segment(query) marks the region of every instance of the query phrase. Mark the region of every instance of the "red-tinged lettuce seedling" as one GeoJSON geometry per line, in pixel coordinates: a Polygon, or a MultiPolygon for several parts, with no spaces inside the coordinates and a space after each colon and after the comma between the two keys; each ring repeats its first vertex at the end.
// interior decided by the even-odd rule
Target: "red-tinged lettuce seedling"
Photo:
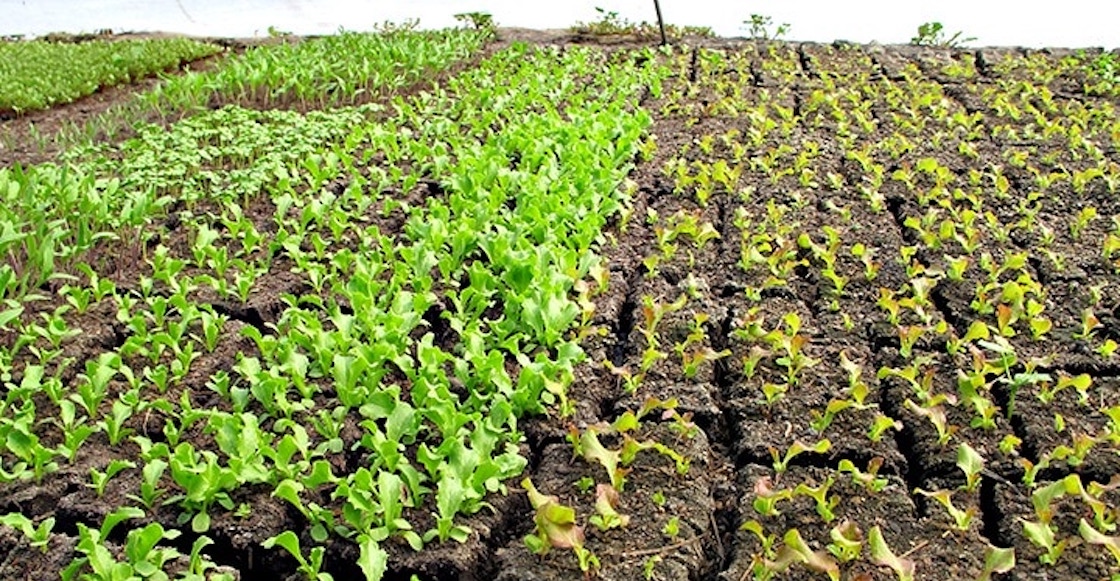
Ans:
{"type": "MultiPolygon", "coordinates": [[[[1064,461],[1070,466],[1076,467],[1082,465],[1093,448],[1098,442],[1097,438],[1084,434],[1073,434],[1073,446],[1068,446],[1063,444],[1057,446],[1051,451],[1049,455],[1052,460],[1064,461]]],[[[1056,432],[1064,431],[1064,420],[1060,414],[1055,414],[1055,420],[1056,432]]]]}
{"type": "Polygon", "coordinates": [[[771,517],[776,516],[781,513],[775,508],[778,502],[784,500],[789,500],[793,498],[793,491],[789,489],[775,489],[772,480],[768,477],[762,477],[756,482],[753,490],[755,497],[752,503],[754,510],[763,516],[771,517]]]}
{"type": "Polygon", "coordinates": [[[599,439],[599,428],[589,427],[581,432],[573,427],[568,439],[573,443],[575,454],[590,462],[598,463],[606,469],[610,480],[611,486],[620,492],[625,484],[625,475],[630,471],[623,466],[621,451],[611,451],[604,446],[599,439]]]}
{"type": "Polygon", "coordinates": [[[889,483],[889,479],[877,477],[877,474],[884,461],[882,457],[875,456],[869,461],[866,472],[860,470],[851,460],[843,459],[839,462],[838,471],[842,473],[850,473],[854,481],[873,493],[881,492],[889,483]]]}
{"type": "Polygon", "coordinates": [[[960,427],[949,424],[947,415],[941,404],[946,403],[952,405],[956,403],[956,398],[950,394],[938,394],[933,396],[922,405],[918,405],[908,398],[904,402],[904,406],[912,412],[929,420],[934,426],[938,434],[937,444],[944,447],[960,427]]]}
{"type": "Polygon", "coordinates": [[[839,564],[829,554],[823,551],[813,551],[804,540],[797,529],[790,529],[782,537],[783,544],[778,550],[774,561],[769,564],[771,569],[776,572],[783,572],[795,563],[801,563],[814,572],[825,573],[831,581],[840,581],[839,564]]]}
{"type": "Polygon", "coordinates": [[[1079,401],[1083,404],[1088,401],[1088,391],[1092,384],[1092,378],[1087,374],[1080,374],[1076,376],[1071,376],[1064,373],[1059,373],[1057,381],[1053,383],[1049,382],[1042,384],[1038,394],[1039,400],[1047,404],[1051,403],[1058,393],[1066,388],[1073,387],[1078,393],[1079,401]]]}
{"type": "Polygon", "coordinates": [[[975,413],[970,423],[971,428],[994,429],[996,425],[995,420],[998,413],[998,406],[989,398],[982,394],[989,388],[986,377],[982,371],[968,373],[958,370],[958,392],[962,403],[971,406],[975,413]]]}
{"type": "Polygon", "coordinates": [[[784,328],[765,335],[773,350],[781,350],[786,354],[776,359],[775,363],[787,369],[787,383],[792,386],[797,384],[799,374],[804,370],[819,364],[819,360],[810,357],[805,353],[804,348],[809,341],[808,337],[799,333],[801,326],[801,321],[796,312],[789,312],[783,318],[784,328]]]}
{"type": "Polygon", "coordinates": [[[537,534],[525,536],[524,542],[531,551],[539,555],[545,554],[552,548],[573,549],[583,571],[588,573],[599,568],[599,559],[584,547],[584,529],[576,524],[575,512],[573,508],[560,503],[558,497],[551,495],[543,495],[535,487],[529,478],[525,478],[521,484],[528,494],[531,506],[535,509],[534,521],[537,534]]]}
{"type": "Polygon", "coordinates": [[[595,507],[596,513],[589,518],[589,522],[600,530],[605,531],[613,528],[624,527],[629,524],[629,516],[617,512],[616,507],[619,501],[619,493],[614,487],[601,483],[596,486],[596,496],[595,507]]]}
{"type": "Polygon", "coordinates": [[[897,330],[900,342],[900,354],[904,358],[909,359],[912,354],[913,347],[926,331],[926,327],[919,325],[914,325],[910,326],[900,326],[897,330]]]}
{"type": "Polygon", "coordinates": [[[1115,478],[1107,485],[1101,485],[1091,481],[1088,487],[1082,485],[1081,477],[1073,474],[1044,486],[1036,489],[1030,496],[1030,502],[1033,506],[1040,522],[1048,524],[1054,516],[1054,510],[1053,505],[1056,500],[1066,496],[1077,496],[1093,510],[1093,523],[1107,531],[1111,531],[1117,526],[1112,523],[1111,509],[1108,504],[1103,502],[1100,498],[1104,491],[1120,486],[1120,480],[1115,478]]]}

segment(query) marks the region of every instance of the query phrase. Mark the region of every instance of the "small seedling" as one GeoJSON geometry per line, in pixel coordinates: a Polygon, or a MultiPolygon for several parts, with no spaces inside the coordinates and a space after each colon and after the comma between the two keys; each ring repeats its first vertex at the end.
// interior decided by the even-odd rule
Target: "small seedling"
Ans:
{"type": "Polygon", "coordinates": [[[827,548],[842,564],[859,559],[862,549],[863,535],[857,524],[851,521],[846,520],[830,529],[830,538],[832,542],[828,544],[827,548]]]}
{"type": "Polygon", "coordinates": [[[822,439],[811,445],[807,445],[800,441],[795,441],[782,456],[776,448],[770,448],[770,454],[773,460],[773,467],[775,471],[780,474],[786,472],[790,462],[794,458],[802,453],[809,452],[820,454],[827,452],[831,447],[831,442],[827,439],[822,439]]]}
{"type": "Polygon", "coordinates": [[[984,460],[982,456],[967,443],[963,443],[958,447],[956,465],[965,473],[966,479],[965,490],[970,491],[975,490],[980,483],[980,479],[984,464],[984,460]]]}
{"type": "Polygon", "coordinates": [[[876,565],[889,567],[895,574],[899,581],[913,581],[915,573],[915,562],[909,559],[897,556],[891,549],[884,540],[879,526],[873,526],[867,534],[871,552],[871,560],[876,565]]]}
{"type": "Polygon", "coordinates": [[[990,581],[994,573],[1008,573],[1016,566],[1015,552],[1014,548],[1001,548],[989,545],[985,550],[985,557],[984,566],[977,581],[990,581]]]}

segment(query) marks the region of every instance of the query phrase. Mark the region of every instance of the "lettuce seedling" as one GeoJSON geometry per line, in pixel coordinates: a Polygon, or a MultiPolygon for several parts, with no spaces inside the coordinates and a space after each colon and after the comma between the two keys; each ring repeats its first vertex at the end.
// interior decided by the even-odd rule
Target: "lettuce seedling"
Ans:
{"type": "Polygon", "coordinates": [[[329,573],[321,572],[325,551],[324,547],[318,546],[312,548],[309,556],[305,557],[301,549],[299,539],[294,532],[287,530],[262,542],[262,546],[266,549],[271,549],[278,545],[287,551],[298,562],[298,570],[302,573],[311,581],[333,581],[333,577],[329,573]]]}
{"type": "Polygon", "coordinates": [[[828,491],[835,482],[835,477],[830,475],[826,481],[817,487],[811,487],[804,483],[799,483],[793,492],[794,496],[807,496],[813,499],[816,504],[816,510],[819,516],[827,523],[832,522],[835,518],[833,510],[840,502],[840,497],[836,495],[829,496],[828,491]]]}
{"type": "Polygon", "coordinates": [[[680,523],[679,516],[671,516],[662,529],[662,533],[674,541],[680,534],[680,523]]]}
{"type": "Polygon", "coordinates": [[[368,535],[359,535],[357,541],[359,548],[358,564],[364,575],[367,581],[380,581],[383,577],[388,568],[388,563],[389,555],[379,544],[368,535]]]}
{"type": "Polygon", "coordinates": [[[913,325],[911,326],[899,326],[897,331],[900,342],[900,348],[899,353],[903,358],[908,359],[911,357],[914,346],[927,329],[924,325],[913,325]]]}
{"type": "Polygon", "coordinates": [[[839,413],[856,405],[852,401],[845,399],[832,399],[828,404],[823,412],[815,409],[810,410],[811,419],[809,424],[811,429],[818,434],[823,433],[831,424],[839,413]]]}
{"type": "Polygon", "coordinates": [[[982,369],[969,374],[958,369],[958,391],[962,402],[971,405],[976,413],[970,422],[970,427],[985,429],[994,429],[996,425],[995,420],[999,407],[990,399],[981,394],[988,387],[986,377],[982,369]]]}
{"type": "Polygon", "coordinates": [[[0,516],[0,524],[10,527],[19,531],[29,540],[31,546],[40,549],[44,554],[49,550],[48,544],[55,522],[55,517],[50,517],[46,518],[36,527],[31,519],[25,516],[21,513],[10,513],[0,516]]]}
{"type": "Polygon", "coordinates": [[[990,581],[994,573],[1007,573],[1014,569],[1016,563],[1015,552],[1014,548],[1001,548],[989,545],[985,549],[984,557],[985,555],[984,565],[982,570],[976,581],[990,581]]]}
{"type": "Polygon", "coordinates": [[[877,413],[871,425],[868,430],[868,437],[873,442],[880,442],[888,429],[902,430],[903,426],[902,422],[881,413],[877,413]]]}
{"type": "Polygon", "coordinates": [[[153,522],[142,528],[129,531],[125,544],[125,556],[128,560],[128,564],[136,574],[143,578],[160,578],[167,564],[179,558],[180,552],[173,548],[157,548],[156,545],[163,540],[175,540],[181,535],[180,531],[174,529],[166,530],[158,523],[153,522]]]}
{"type": "Polygon", "coordinates": [[[799,440],[795,441],[787,450],[784,455],[780,455],[777,449],[771,447],[769,451],[773,461],[773,467],[775,471],[780,474],[785,472],[788,468],[790,461],[797,456],[806,452],[812,452],[818,454],[822,454],[831,449],[831,442],[827,439],[822,439],[811,445],[807,445],[799,440]]]}
{"type": "Polygon", "coordinates": [[[913,581],[915,573],[915,562],[909,559],[896,556],[883,538],[880,528],[877,524],[869,530],[868,537],[871,553],[871,560],[876,565],[889,567],[895,574],[899,581],[913,581]]]}
{"type": "MultiPolygon", "coordinates": [[[[60,398],[57,402],[59,407],[59,417],[47,419],[60,427],[63,433],[63,443],[58,446],[57,451],[66,457],[69,462],[73,463],[83,442],[96,432],[96,428],[87,423],[88,417],[83,415],[79,417],[77,413],[77,409],[73,401],[60,398]]],[[[28,366],[28,370],[34,366],[28,366]]],[[[25,368],[25,379],[27,371],[25,368]]]]}
{"type": "Polygon", "coordinates": [[[425,543],[437,537],[442,543],[450,539],[461,543],[466,542],[470,535],[472,529],[454,522],[455,516],[462,512],[473,512],[470,507],[477,506],[477,501],[485,489],[473,487],[456,472],[456,466],[445,464],[440,467],[440,473],[435,497],[437,513],[433,513],[437,528],[428,530],[423,537],[425,543]]]}
{"type": "Polygon", "coordinates": [[[771,517],[780,514],[776,509],[777,503],[782,500],[791,500],[793,497],[793,491],[789,489],[774,489],[772,480],[768,477],[762,477],[755,484],[753,492],[755,497],[752,503],[754,510],[763,516],[771,517]]]}
{"type": "Polygon", "coordinates": [[[529,478],[525,478],[521,484],[528,494],[531,505],[535,511],[534,520],[537,534],[525,536],[524,542],[531,551],[540,555],[547,553],[550,548],[570,548],[575,552],[581,568],[586,574],[600,565],[598,559],[584,547],[584,530],[576,524],[574,508],[560,504],[558,496],[544,495],[537,490],[529,478]]]}
{"type": "Polygon", "coordinates": [[[758,540],[762,548],[762,555],[767,558],[773,557],[773,547],[777,539],[775,535],[766,533],[762,524],[757,521],[752,519],[745,522],[739,526],[738,530],[752,533],[758,540]]]}
{"type": "Polygon", "coordinates": [[[121,459],[112,459],[103,473],[95,468],[90,469],[91,482],[88,486],[95,489],[98,498],[103,497],[107,484],[111,478],[126,469],[135,468],[136,464],[130,461],[121,459]]]}
{"type": "Polygon", "coordinates": [[[1048,523],[1022,520],[1024,534],[1031,543],[1046,551],[1039,556],[1039,561],[1044,564],[1055,565],[1068,544],[1069,539],[1064,539],[1057,541],[1053,528],[1048,523]]]}
{"type": "Polygon", "coordinates": [[[1108,536],[1098,531],[1084,519],[1080,519],[1079,528],[1079,532],[1082,537],[1087,543],[1104,546],[1120,565],[1120,536],[1108,536]]]}
{"type": "Polygon", "coordinates": [[[1079,240],[1082,233],[1097,216],[1097,209],[1092,206],[1084,206],[1078,213],[1074,221],[1069,225],[1070,235],[1073,240],[1079,240]]]}
{"type": "Polygon", "coordinates": [[[6,433],[5,441],[6,449],[14,455],[20,462],[15,465],[10,476],[0,471],[0,481],[9,481],[15,479],[33,479],[40,483],[45,476],[58,470],[58,465],[54,460],[56,451],[42,444],[40,439],[34,432],[33,426],[35,406],[29,399],[14,420],[4,426],[6,433]]]}
{"type": "Polygon", "coordinates": [[[980,482],[981,473],[984,467],[984,458],[977,452],[967,442],[958,445],[956,465],[965,473],[966,478],[965,491],[972,491],[976,489],[980,482]]]}
{"type": "Polygon", "coordinates": [[[575,447],[575,454],[590,462],[596,462],[602,465],[607,471],[612,487],[621,491],[625,483],[625,475],[630,471],[623,467],[621,451],[612,451],[603,446],[598,437],[599,430],[594,427],[590,427],[580,433],[573,427],[569,437],[575,447]]]}
{"type": "Polygon", "coordinates": [[[862,367],[848,358],[846,350],[842,350],[840,354],[840,366],[844,369],[848,376],[848,396],[856,409],[864,409],[868,406],[864,402],[869,392],[867,384],[861,379],[862,371],[862,367]]]}
{"type": "Polygon", "coordinates": [[[801,323],[800,319],[796,312],[789,312],[783,318],[784,328],[767,334],[766,338],[774,350],[781,349],[786,355],[775,359],[775,363],[787,369],[787,383],[792,386],[797,384],[797,377],[803,370],[818,365],[820,361],[807,356],[804,351],[804,346],[810,341],[807,336],[799,334],[801,323]]]}
{"type": "Polygon", "coordinates": [[[948,490],[941,490],[930,492],[917,487],[914,492],[928,498],[932,498],[945,507],[958,530],[963,531],[969,530],[973,518],[976,514],[976,510],[973,506],[965,510],[961,510],[954,505],[951,498],[952,492],[948,490]]]}
{"type": "MultiPolygon", "coordinates": [[[[342,534],[346,528],[336,525],[335,512],[314,502],[303,503],[299,495],[305,490],[304,484],[291,480],[284,480],[277,484],[271,496],[286,500],[303,515],[311,526],[309,533],[313,541],[321,543],[328,539],[331,531],[342,534]]],[[[356,522],[350,519],[350,514],[347,510],[350,505],[343,507],[344,516],[350,524],[358,531],[364,534],[370,530],[371,522],[377,519],[380,515],[375,506],[370,506],[368,511],[360,522],[356,522]]],[[[359,503],[355,499],[358,495],[340,483],[335,495],[342,493],[348,493],[348,502],[352,504],[359,503]]]]}
{"type": "Polygon", "coordinates": [[[93,572],[93,579],[131,579],[137,571],[127,563],[118,562],[105,543],[113,529],[122,521],[135,518],[143,518],[144,512],[134,507],[122,507],[105,517],[100,529],[92,529],[83,523],[78,523],[79,539],[76,550],[83,555],[74,559],[61,573],[63,579],[67,581],[78,578],[79,573],[88,565],[93,572]]]}
{"type": "Polygon", "coordinates": [[[596,513],[589,518],[589,522],[600,530],[604,531],[619,527],[626,527],[629,523],[629,516],[617,512],[616,507],[619,501],[619,494],[615,487],[599,483],[596,487],[596,496],[595,507],[596,513]]]}
{"type": "Polygon", "coordinates": [[[1057,382],[1052,385],[1049,383],[1044,383],[1039,391],[1038,396],[1039,400],[1047,404],[1051,403],[1059,392],[1067,388],[1072,387],[1078,392],[1079,402],[1083,404],[1088,401],[1088,391],[1092,384],[1092,378],[1087,374],[1082,374],[1075,376],[1070,376],[1063,373],[1059,373],[1057,382]]]}
{"type": "Polygon", "coordinates": [[[134,406],[120,400],[113,402],[110,414],[106,416],[95,424],[106,434],[111,446],[116,446],[125,438],[133,433],[132,429],[125,427],[125,423],[131,418],[134,412],[134,406]]]}
{"type": "Polygon", "coordinates": [[[904,407],[912,412],[929,420],[937,430],[938,436],[937,445],[944,446],[958,430],[958,426],[949,424],[947,415],[941,403],[955,404],[956,398],[949,394],[938,394],[933,396],[924,405],[918,405],[908,398],[904,402],[904,407]]]}
{"type": "Polygon", "coordinates": [[[839,462],[838,471],[842,473],[850,473],[854,482],[858,483],[865,488],[874,493],[882,491],[889,483],[889,479],[877,477],[877,473],[885,460],[881,457],[876,456],[869,460],[866,472],[860,470],[851,460],[843,459],[839,462]]]}
{"type": "MultiPolygon", "coordinates": [[[[1070,466],[1076,467],[1082,465],[1086,458],[1093,448],[1098,442],[1097,438],[1083,433],[1073,434],[1073,446],[1068,446],[1063,444],[1055,447],[1049,454],[1052,460],[1064,461],[1070,466]]],[[[1060,432],[1064,430],[1064,418],[1059,414],[1055,414],[1055,432],[1060,432]]]]}
{"type": "Polygon", "coordinates": [[[142,506],[149,510],[153,509],[159,497],[164,491],[159,487],[159,483],[162,476],[168,465],[164,460],[157,458],[151,458],[144,466],[141,472],[140,494],[136,495],[128,495],[129,499],[139,502],[142,506]]]}
{"type": "Polygon", "coordinates": [[[783,546],[778,551],[775,560],[771,565],[772,569],[777,572],[785,571],[793,563],[802,563],[812,571],[827,574],[831,581],[840,581],[839,567],[836,560],[823,551],[814,552],[803,539],[797,529],[789,529],[783,537],[783,546]]]}
{"type": "Polygon", "coordinates": [[[832,554],[842,563],[850,562],[859,559],[862,549],[863,535],[857,524],[848,519],[830,529],[830,537],[832,541],[827,547],[828,551],[832,554]]]}
{"type": "Polygon", "coordinates": [[[209,511],[215,503],[228,510],[233,510],[233,502],[227,493],[238,485],[237,475],[231,470],[220,465],[216,454],[210,451],[196,452],[191,444],[185,442],[178,445],[169,460],[172,477],[185,493],[166,499],[165,505],[179,503],[186,511],[179,517],[180,525],[190,519],[193,530],[198,533],[208,531],[210,524],[209,511]]]}

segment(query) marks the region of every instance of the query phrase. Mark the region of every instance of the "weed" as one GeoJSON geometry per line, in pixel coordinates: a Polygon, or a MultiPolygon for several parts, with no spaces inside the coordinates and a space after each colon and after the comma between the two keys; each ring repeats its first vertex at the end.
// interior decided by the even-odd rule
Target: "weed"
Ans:
{"type": "Polygon", "coordinates": [[[931,46],[951,48],[960,48],[968,43],[978,40],[974,37],[962,37],[964,33],[960,31],[948,36],[941,22],[927,22],[920,25],[916,36],[911,39],[911,44],[923,46],[931,46]]]}
{"type": "Polygon", "coordinates": [[[774,26],[772,17],[760,14],[751,14],[749,20],[743,21],[748,33],[749,38],[764,41],[778,40],[787,35],[790,29],[790,24],[784,23],[774,26]]]}

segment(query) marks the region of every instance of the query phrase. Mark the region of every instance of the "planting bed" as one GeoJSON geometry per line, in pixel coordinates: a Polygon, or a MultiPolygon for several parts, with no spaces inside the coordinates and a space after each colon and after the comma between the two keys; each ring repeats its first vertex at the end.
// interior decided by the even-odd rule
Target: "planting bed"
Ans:
{"type": "Polygon", "coordinates": [[[431,42],[435,56],[361,87],[369,99],[313,79],[298,91],[263,82],[243,92],[258,108],[224,107],[142,130],[129,142],[73,147],[54,164],[0,170],[0,192],[15,208],[1,225],[0,380],[0,578],[155,578],[164,570],[171,578],[570,579],[1108,579],[1120,576],[1120,359],[1120,153],[1120,92],[1079,53],[712,41],[670,48],[510,42],[486,50],[452,34],[434,40],[394,31],[378,59],[431,42]],[[410,81],[464,59],[472,63],[429,83],[410,81]]]}

